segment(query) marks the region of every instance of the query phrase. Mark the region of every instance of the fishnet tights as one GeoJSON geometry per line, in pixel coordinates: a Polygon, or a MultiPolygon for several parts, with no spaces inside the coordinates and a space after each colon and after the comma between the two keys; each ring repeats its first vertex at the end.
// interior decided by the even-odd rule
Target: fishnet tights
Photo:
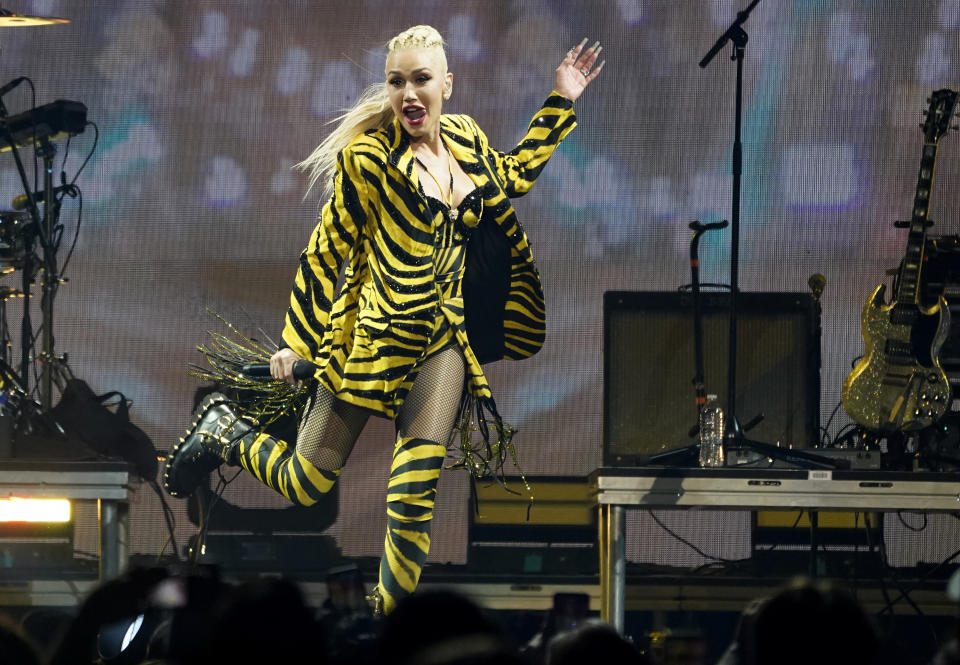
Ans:
{"type": "Polygon", "coordinates": [[[314,387],[308,404],[301,419],[296,446],[298,452],[317,468],[329,471],[337,471],[343,467],[369,416],[368,412],[334,397],[330,391],[317,382],[314,387]]]}
{"type": "Polygon", "coordinates": [[[465,359],[459,346],[450,345],[431,356],[423,362],[413,385],[405,399],[396,419],[398,437],[424,439],[445,445],[454,426],[458,412],[465,379],[465,359]]]}
{"type": "MultiPolygon", "coordinates": [[[[418,438],[445,444],[455,423],[465,379],[465,361],[461,348],[450,344],[423,362],[398,414],[396,422],[398,436],[405,438],[418,438]]],[[[324,387],[317,384],[301,419],[297,440],[297,451],[320,470],[337,471],[344,466],[369,416],[367,411],[336,398],[324,387]]]]}

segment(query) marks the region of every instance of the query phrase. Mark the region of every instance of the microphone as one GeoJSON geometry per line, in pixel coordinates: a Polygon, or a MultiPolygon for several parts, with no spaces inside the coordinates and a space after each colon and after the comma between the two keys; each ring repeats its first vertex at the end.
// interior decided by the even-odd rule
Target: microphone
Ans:
{"type": "MultiPolygon", "coordinates": [[[[26,208],[31,200],[36,203],[44,202],[45,198],[45,191],[38,191],[31,194],[22,194],[17,196],[12,199],[11,205],[14,210],[22,210],[26,208]]],[[[76,198],[76,189],[75,185],[65,184],[54,188],[52,193],[55,197],[60,194],[64,193],[76,198]]]]}
{"type": "Polygon", "coordinates": [[[26,78],[28,77],[22,76],[14,79],[9,82],[1,87],[0,88],[0,97],[5,95],[12,90],[18,86],[24,81],[28,79],[26,78]]]}
{"type": "Polygon", "coordinates": [[[819,300],[824,290],[826,283],[826,278],[821,274],[817,273],[810,276],[808,280],[808,285],[812,292],[816,300],[819,300]]]}
{"type": "MultiPolygon", "coordinates": [[[[269,363],[249,363],[242,366],[242,373],[248,377],[259,378],[271,378],[270,366],[269,363]]],[[[312,377],[317,368],[315,364],[307,360],[303,359],[295,362],[293,368],[293,375],[295,379],[300,380],[308,379],[312,377]]]]}

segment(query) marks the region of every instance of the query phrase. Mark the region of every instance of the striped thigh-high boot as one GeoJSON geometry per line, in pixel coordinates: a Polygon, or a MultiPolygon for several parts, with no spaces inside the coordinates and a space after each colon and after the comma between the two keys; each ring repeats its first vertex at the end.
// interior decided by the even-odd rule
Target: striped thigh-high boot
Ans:
{"type": "Polygon", "coordinates": [[[387,527],[384,552],[380,565],[378,589],[383,613],[389,613],[401,598],[414,592],[430,547],[430,529],[438,479],[446,453],[445,446],[431,440],[399,437],[394,450],[387,492],[387,527]]]}
{"type": "Polygon", "coordinates": [[[208,474],[222,464],[243,467],[257,478],[296,504],[312,505],[331,489],[340,475],[342,461],[335,470],[323,469],[310,462],[306,457],[283,441],[259,431],[251,421],[242,416],[226,395],[216,392],[207,396],[195,411],[194,421],[186,433],[168,454],[163,476],[164,486],[172,496],[187,497],[206,479],[208,474]]]}
{"type": "Polygon", "coordinates": [[[325,494],[331,490],[341,473],[341,469],[325,470],[315,466],[296,450],[291,451],[286,442],[262,433],[252,437],[247,437],[240,441],[237,459],[241,466],[251,473],[262,482],[281,494],[294,503],[306,506],[313,505],[325,494]]]}

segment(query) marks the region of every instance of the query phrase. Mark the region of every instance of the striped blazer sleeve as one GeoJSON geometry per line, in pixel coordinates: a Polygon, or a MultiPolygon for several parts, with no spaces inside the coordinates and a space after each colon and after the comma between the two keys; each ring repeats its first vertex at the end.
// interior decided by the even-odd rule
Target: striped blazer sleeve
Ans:
{"type": "Polygon", "coordinates": [[[490,147],[481,130],[477,130],[481,143],[481,147],[492,166],[507,196],[512,199],[521,196],[529,191],[555,149],[560,142],[577,124],[572,101],[553,91],[531,121],[526,134],[519,144],[511,152],[503,153],[490,147]]]}
{"type": "Polygon", "coordinates": [[[282,336],[285,344],[300,355],[308,359],[316,359],[320,351],[319,345],[328,323],[336,285],[341,267],[348,253],[357,241],[366,217],[363,201],[366,199],[365,184],[355,157],[348,145],[338,156],[332,196],[322,209],[318,223],[311,235],[306,248],[301,254],[282,336]]]}

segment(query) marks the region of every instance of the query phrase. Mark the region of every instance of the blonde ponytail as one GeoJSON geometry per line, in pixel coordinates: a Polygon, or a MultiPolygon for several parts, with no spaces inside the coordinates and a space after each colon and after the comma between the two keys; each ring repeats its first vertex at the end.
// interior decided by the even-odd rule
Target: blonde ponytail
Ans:
{"type": "Polygon", "coordinates": [[[394,116],[385,85],[381,82],[368,87],[352,108],[329,122],[337,124],[336,128],[318,145],[310,155],[295,167],[309,172],[308,194],[319,180],[325,181],[324,196],[329,195],[332,185],[331,179],[336,170],[337,156],[353,139],[368,130],[387,127],[393,122],[394,116]]]}
{"type": "MultiPolygon", "coordinates": [[[[352,108],[329,122],[338,124],[335,128],[306,159],[296,164],[295,168],[309,172],[307,195],[319,180],[325,182],[324,197],[328,196],[332,188],[332,177],[336,170],[338,154],[356,137],[372,129],[386,128],[394,122],[395,115],[390,104],[388,92],[385,83],[376,83],[366,89],[352,108]]],[[[390,40],[387,45],[388,53],[408,48],[439,48],[444,74],[446,73],[446,60],[442,36],[436,29],[426,25],[419,25],[407,29],[390,40]]]]}

